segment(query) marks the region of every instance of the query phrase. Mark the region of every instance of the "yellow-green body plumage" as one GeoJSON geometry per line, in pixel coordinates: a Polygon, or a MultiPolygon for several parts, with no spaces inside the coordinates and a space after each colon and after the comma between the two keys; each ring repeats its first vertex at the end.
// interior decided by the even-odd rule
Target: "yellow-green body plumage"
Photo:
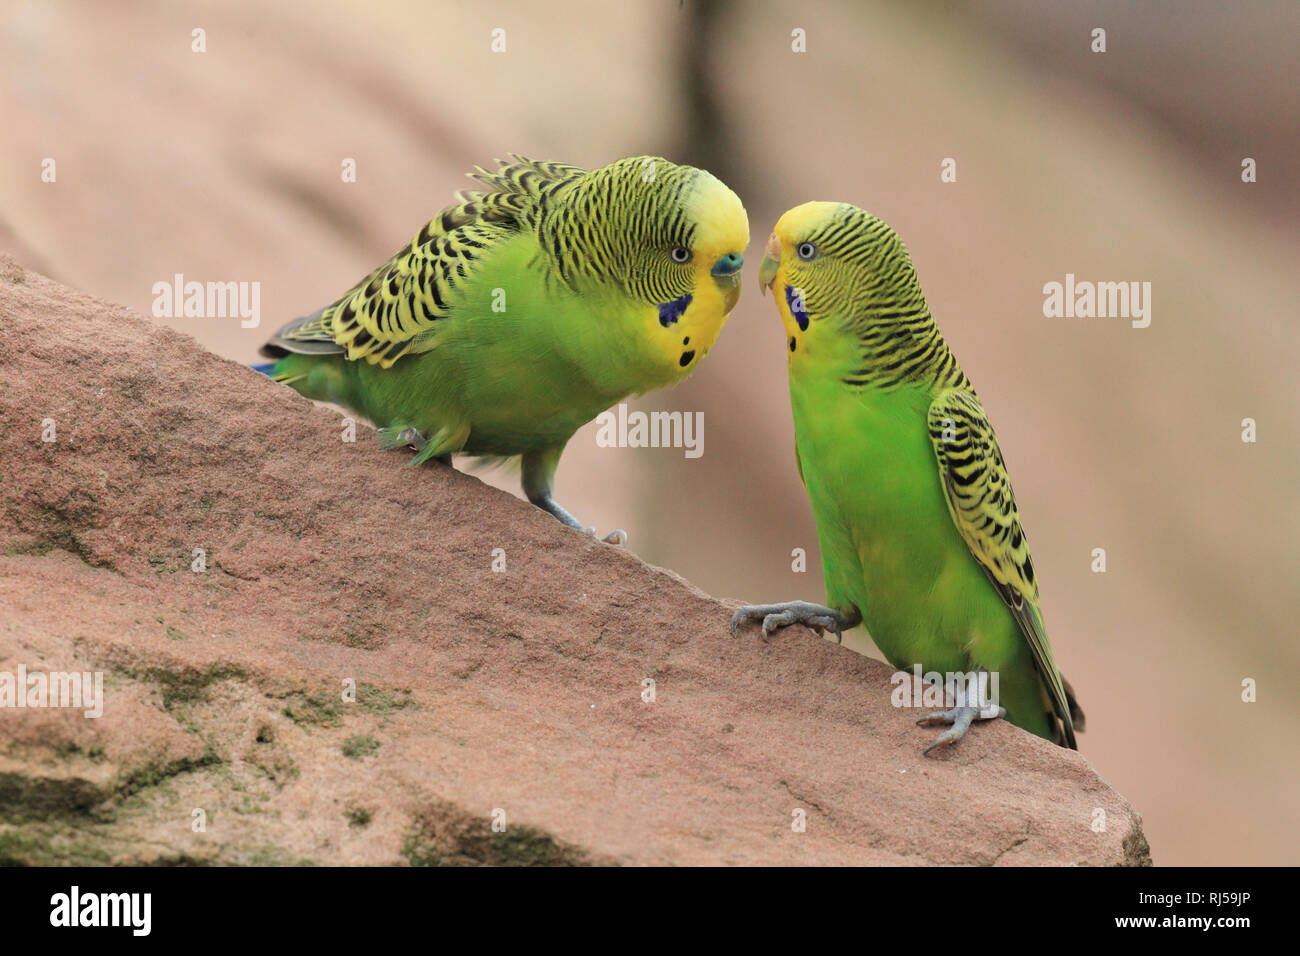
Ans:
{"type": "Polygon", "coordinates": [[[1082,717],[1055,664],[1041,617],[1037,581],[1001,453],[979,400],[935,326],[902,243],[883,222],[845,204],[811,203],[787,212],[774,231],[761,279],[772,288],[787,331],[790,395],[796,434],[796,457],[817,523],[828,605],[848,620],[859,618],[890,663],[901,669],[963,674],[982,668],[998,675],[1000,700],[1010,721],[1040,736],[1074,748],[1074,726],[1082,717]]]}
{"type": "Polygon", "coordinates": [[[709,173],[653,157],[635,157],[589,172],[567,165],[515,157],[495,170],[473,174],[482,188],[462,193],[407,246],[332,305],[279,331],[264,352],[279,359],[271,374],[309,397],[337,402],[373,420],[389,444],[401,444],[412,429],[426,442],[416,460],[448,455],[524,456],[524,484],[531,500],[548,494],[559,452],[577,429],[620,399],[674,383],[690,374],[711,348],[740,292],[739,268],[749,233],[744,209],[736,195],[709,173]]]}
{"type": "Polygon", "coordinates": [[[537,251],[527,236],[513,236],[490,247],[476,261],[474,282],[448,296],[449,318],[426,333],[429,350],[402,357],[389,366],[360,359],[291,357],[281,372],[300,392],[349,406],[383,427],[414,427],[428,437],[443,433],[452,436],[437,453],[448,451],[479,455],[512,455],[565,442],[578,428],[627,394],[670,384],[681,370],[675,356],[671,369],[645,362],[635,308],[611,295],[587,295],[570,300],[551,294],[544,275],[528,268],[537,251]],[[493,298],[505,299],[503,312],[492,312],[493,298]]]}

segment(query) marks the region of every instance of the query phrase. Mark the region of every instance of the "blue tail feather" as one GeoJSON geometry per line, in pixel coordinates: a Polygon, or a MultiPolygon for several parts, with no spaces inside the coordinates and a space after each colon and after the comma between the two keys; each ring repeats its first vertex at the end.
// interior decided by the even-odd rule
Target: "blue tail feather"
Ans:
{"type": "Polygon", "coordinates": [[[255,371],[270,376],[274,367],[278,362],[273,361],[265,363],[255,364],[248,366],[255,371]]]}

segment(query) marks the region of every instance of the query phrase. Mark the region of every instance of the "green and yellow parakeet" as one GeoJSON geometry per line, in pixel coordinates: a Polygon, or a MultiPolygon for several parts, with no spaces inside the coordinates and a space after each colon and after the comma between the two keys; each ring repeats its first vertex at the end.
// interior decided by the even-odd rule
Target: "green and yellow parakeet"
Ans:
{"type": "MultiPolygon", "coordinates": [[[[417,464],[434,457],[449,463],[451,454],[522,458],[522,485],[529,500],[571,527],[583,527],[552,498],[553,478],[563,448],[577,429],[619,400],[683,380],[709,351],[740,294],[740,271],[748,238],[747,214],[735,193],[708,172],[653,157],[631,157],[589,172],[573,166],[513,156],[492,172],[479,168],[471,176],[480,187],[457,194],[456,202],[422,228],[410,244],[326,308],[283,327],[261,350],[277,362],[260,368],[308,397],[337,403],[373,421],[385,446],[414,445],[417,464]]],[[[626,540],[619,530],[605,540],[626,540]]]]}
{"type": "Polygon", "coordinates": [[[1040,611],[1037,580],[1004,463],[991,426],[973,388],[936,327],[902,240],[883,222],[853,205],[813,201],[790,210],[777,222],[761,266],[760,283],[772,290],[787,333],[789,384],[796,439],[796,461],[814,513],[822,557],[827,607],[800,601],[738,608],[730,626],[761,619],[763,634],[798,621],[838,635],[861,622],[888,661],[899,670],[998,675],[999,707],[977,692],[959,696],[956,707],[920,721],[952,724],[927,750],[959,740],[974,719],[1000,716],[1048,740],[1076,749],[1075,730],[1084,726],[1072,689],[1057,670],[1040,611]]]}

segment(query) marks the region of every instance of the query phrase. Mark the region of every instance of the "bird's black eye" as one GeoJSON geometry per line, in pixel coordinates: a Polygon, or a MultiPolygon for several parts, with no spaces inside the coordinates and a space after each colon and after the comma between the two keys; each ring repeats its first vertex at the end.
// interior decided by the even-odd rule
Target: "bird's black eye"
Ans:
{"type": "Polygon", "coordinates": [[[679,246],[671,248],[670,255],[674,263],[683,264],[689,261],[691,257],[690,250],[684,247],[679,246]]]}
{"type": "Polygon", "coordinates": [[[796,252],[800,260],[809,261],[813,259],[818,255],[818,251],[814,244],[810,242],[804,242],[797,245],[796,252]]]}

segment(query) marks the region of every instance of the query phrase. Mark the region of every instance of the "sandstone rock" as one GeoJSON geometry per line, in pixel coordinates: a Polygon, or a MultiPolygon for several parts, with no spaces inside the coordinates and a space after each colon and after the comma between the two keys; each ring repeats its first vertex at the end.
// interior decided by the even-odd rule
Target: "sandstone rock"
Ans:
{"type": "Polygon", "coordinates": [[[751,631],[734,640],[726,632],[730,606],[624,551],[567,529],[522,501],[445,467],[405,468],[403,453],[380,451],[363,425],[346,444],[340,416],[127,311],[68,289],[0,257],[0,671],[102,671],[106,698],[99,720],[72,709],[0,709],[0,862],[833,864],[1148,864],[1139,814],[1095,773],[1085,756],[1059,749],[1002,722],[976,727],[954,752],[927,760],[921,750],[935,732],[913,726],[915,713],[890,706],[889,668],[796,628],[764,643],[751,631]],[[791,831],[796,810],[806,813],[807,832],[791,831]],[[493,571],[494,549],[503,549],[506,570],[493,571]],[[492,832],[493,815],[505,813],[506,832],[492,832]],[[654,701],[642,700],[645,679],[654,680],[654,701]]]}

